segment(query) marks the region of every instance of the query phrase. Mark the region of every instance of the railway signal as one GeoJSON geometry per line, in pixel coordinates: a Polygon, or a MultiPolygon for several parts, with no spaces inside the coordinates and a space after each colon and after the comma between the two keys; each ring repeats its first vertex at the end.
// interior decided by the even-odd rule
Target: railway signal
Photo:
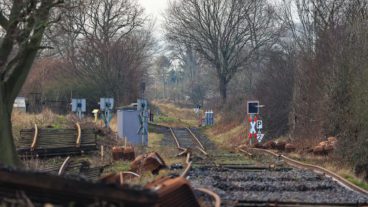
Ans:
{"type": "Polygon", "coordinates": [[[101,114],[101,118],[104,122],[106,128],[110,127],[109,126],[109,124],[112,118],[112,112],[114,105],[114,99],[112,98],[100,98],[100,102],[99,102],[101,114]]]}
{"type": "Polygon", "coordinates": [[[148,131],[148,120],[149,116],[148,111],[148,103],[146,99],[138,99],[137,102],[137,109],[139,112],[138,118],[140,127],[137,133],[137,134],[141,136],[142,146],[146,146],[147,144],[146,139],[147,141],[148,131]]]}
{"type": "Polygon", "coordinates": [[[249,120],[250,127],[249,132],[249,136],[247,137],[252,138],[253,136],[255,137],[257,132],[256,130],[257,116],[253,116],[255,117],[250,117],[249,120]]]}
{"type": "Polygon", "coordinates": [[[72,99],[72,112],[76,113],[77,115],[80,119],[83,118],[84,114],[86,111],[86,99],[72,99]]]}
{"type": "Polygon", "coordinates": [[[250,115],[254,115],[259,114],[259,101],[248,101],[247,104],[247,114],[250,115]]]}
{"type": "Polygon", "coordinates": [[[253,143],[253,139],[254,137],[255,141],[260,142],[263,140],[264,136],[264,134],[262,134],[263,125],[263,121],[258,118],[260,112],[260,108],[264,107],[264,105],[260,105],[258,100],[254,100],[252,101],[248,101],[247,104],[247,113],[249,117],[248,119],[249,121],[249,129],[248,138],[250,139],[249,142],[251,144],[253,143]]]}

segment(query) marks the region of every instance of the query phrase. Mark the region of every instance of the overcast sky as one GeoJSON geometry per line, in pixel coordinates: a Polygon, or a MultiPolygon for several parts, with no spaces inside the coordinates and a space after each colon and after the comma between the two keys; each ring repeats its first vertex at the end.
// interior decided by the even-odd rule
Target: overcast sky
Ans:
{"type": "Polygon", "coordinates": [[[139,0],[140,4],[145,8],[147,14],[151,15],[158,18],[162,18],[162,15],[160,15],[164,12],[168,5],[168,1],[170,0],[139,0]]]}
{"type": "Polygon", "coordinates": [[[150,16],[153,20],[156,20],[155,29],[154,34],[157,35],[161,36],[162,32],[163,33],[161,25],[163,21],[163,14],[167,8],[169,0],[139,0],[140,4],[142,5],[145,10],[146,14],[150,16]]]}

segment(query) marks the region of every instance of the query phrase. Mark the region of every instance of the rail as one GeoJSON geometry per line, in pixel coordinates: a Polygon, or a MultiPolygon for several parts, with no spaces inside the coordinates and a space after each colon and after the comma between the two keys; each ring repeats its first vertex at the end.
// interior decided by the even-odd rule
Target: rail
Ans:
{"type": "MultiPolygon", "coordinates": [[[[184,170],[180,176],[184,178],[187,177],[191,168],[193,163],[191,160],[192,155],[192,151],[188,148],[185,148],[181,146],[179,140],[174,131],[171,127],[166,127],[169,129],[172,136],[176,144],[177,148],[181,151],[178,155],[180,156],[186,154],[186,158],[185,160],[186,166],[184,170]]],[[[193,141],[197,143],[198,146],[194,147],[197,149],[203,154],[207,156],[208,154],[205,150],[205,148],[198,138],[196,136],[189,128],[185,128],[186,131],[188,131],[193,141]]],[[[201,188],[197,189],[195,189],[203,193],[207,194],[213,198],[215,205],[215,207],[220,207],[221,205],[221,200],[219,196],[215,193],[207,189],[201,188]]]]}
{"type": "MultiPolygon", "coordinates": [[[[290,158],[284,155],[275,153],[269,150],[253,148],[250,148],[251,151],[265,153],[271,155],[275,157],[282,158],[289,165],[298,168],[304,169],[308,169],[324,175],[331,178],[336,181],[341,185],[347,188],[365,195],[368,195],[368,191],[354,184],[342,177],[333,172],[322,167],[310,164],[303,163],[299,161],[290,158]]],[[[244,149],[240,151],[244,152],[244,149]]]]}
{"type": "Polygon", "coordinates": [[[203,151],[205,150],[204,146],[202,144],[193,132],[188,128],[185,129],[191,134],[191,135],[198,144],[203,151]]]}
{"type": "MultiPolygon", "coordinates": [[[[192,154],[188,148],[185,148],[181,147],[180,143],[177,137],[172,128],[169,128],[170,131],[173,138],[174,139],[178,149],[182,151],[178,154],[179,156],[185,154],[187,155],[186,160],[186,165],[187,165],[184,171],[181,175],[181,177],[186,177],[188,174],[190,170],[192,165],[191,158],[192,154]]],[[[195,135],[189,128],[184,128],[188,131],[192,138],[199,146],[196,146],[197,149],[202,153],[207,156],[208,154],[205,150],[204,146],[203,145],[195,135]]]]}
{"type": "Polygon", "coordinates": [[[76,143],[76,147],[79,148],[80,148],[81,142],[81,128],[79,123],[77,121],[76,125],[78,134],[77,136],[76,143]]]}
{"type": "Polygon", "coordinates": [[[34,151],[36,147],[38,135],[38,128],[36,124],[34,126],[35,130],[32,143],[31,146],[31,151],[34,151]]]}
{"type": "Polygon", "coordinates": [[[58,173],[59,176],[64,174],[65,171],[67,166],[68,166],[68,165],[70,161],[70,156],[68,156],[64,161],[59,170],[58,173]]]}
{"type": "Polygon", "coordinates": [[[204,188],[196,188],[196,190],[209,195],[212,197],[213,197],[213,198],[215,202],[215,207],[220,207],[221,205],[221,200],[219,196],[215,193],[214,192],[204,188]]]}

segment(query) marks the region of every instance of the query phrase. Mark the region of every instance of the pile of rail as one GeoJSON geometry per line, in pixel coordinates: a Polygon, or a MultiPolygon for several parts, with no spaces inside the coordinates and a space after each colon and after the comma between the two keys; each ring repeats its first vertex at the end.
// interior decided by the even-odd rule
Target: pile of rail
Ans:
{"type": "Polygon", "coordinates": [[[14,200],[16,201],[24,197],[36,206],[41,206],[42,204],[49,203],[56,205],[69,206],[69,205],[80,206],[111,206],[154,207],[158,200],[158,195],[152,191],[141,187],[109,185],[101,183],[93,183],[75,179],[76,180],[67,179],[63,177],[48,174],[24,172],[0,168],[0,204],[14,200]],[[20,197],[20,193],[25,196],[20,197]]]}
{"type": "Polygon", "coordinates": [[[75,177],[77,176],[88,180],[95,181],[99,179],[104,170],[106,166],[95,166],[91,167],[90,161],[86,160],[79,160],[73,159],[69,156],[61,163],[57,163],[51,166],[46,167],[44,168],[38,169],[38,171],[50,174],[62,176],[71,176],[75,177]]]}
{"type": "Polygon", "coordinates": [[[38,129],[36,124],[33,129],[22,129],[20,132],[20,139],[17,147],[17,151],[21,158],[43,157],[64,156],[75,155],[79,155],[93,151],[97,150],[96,133],[95,135],[94,129],[81,129],[80,125],[76,123],[76,129],[62,129],[48,128],[38,129]]]}

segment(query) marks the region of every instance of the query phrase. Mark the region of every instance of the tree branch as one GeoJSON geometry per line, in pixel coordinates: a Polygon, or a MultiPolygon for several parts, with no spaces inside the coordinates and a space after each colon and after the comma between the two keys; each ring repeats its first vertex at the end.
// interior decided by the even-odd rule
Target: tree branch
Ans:
{"type": "Polygon", "coordinates": [[[9,25],[9,20],[5,17],[1,11],[0,12],[0,26],[4,28],[6,31],[9,25]]]}

